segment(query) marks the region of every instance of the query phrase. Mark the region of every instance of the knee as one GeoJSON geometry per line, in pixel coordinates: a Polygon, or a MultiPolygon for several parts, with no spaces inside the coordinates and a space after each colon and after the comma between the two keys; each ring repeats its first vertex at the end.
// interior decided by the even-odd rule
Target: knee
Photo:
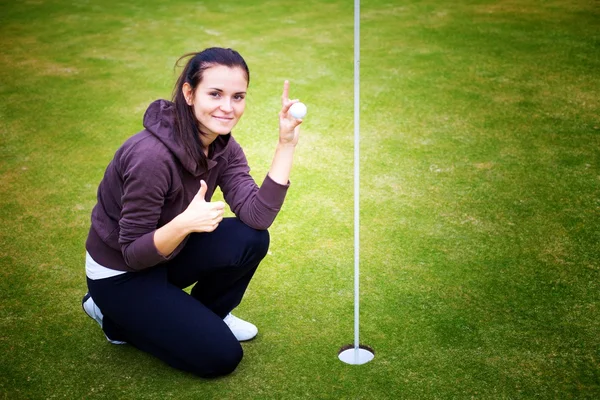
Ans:
{"type": "Polygon", "coordinates": [[[270,241],[270,233],[266,230],[257,230],[248,226],[244,225],[243,242],[244,253],[246,257],[250,256],[251,259],[261,261],[266,255],[269,247],[270,241]]]}
{"type": "Polygon", "coordinates": [[[205,378],[216,378],[230,374],[237,368],[243,357],[243,351],[238,342],[237,345],[230,348],[224,349],[222,348],[210,355],[200,356],[198,360],[200,363],[192,368],[191,372],[200,377],[205,378]]]}
{"type": "Polygon", "coordinates": [[[214,377],[223,376],[227,375],[233,372],[237,367],[241,361],[243,357],[243,352],[242,348],[238,343],[238,346],[221,352],[213,361],[213,366],[210,375],[214,377]]]}
{"type": "Polygon", "coordinates": [[[257,230],[253,239],[252,243],[254,252],[260,257],[260,259],[264,258],[267,254],[270,243],[270,233],[266,230],[257,230]]]}

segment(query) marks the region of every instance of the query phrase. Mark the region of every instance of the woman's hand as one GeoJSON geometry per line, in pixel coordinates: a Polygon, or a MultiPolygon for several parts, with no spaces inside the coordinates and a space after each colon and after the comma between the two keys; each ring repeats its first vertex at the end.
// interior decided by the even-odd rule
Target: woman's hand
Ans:
{"type": "Polygon", "coordinates": [[[279,114],[279,143],[283,145],[290,145],[295,146],[298,142],[299,134],[300,130],[299,126],[302,122],[302,119],[296,119],[288,112],[292,104],[299,102],[297,99],[293,100],[289,100],[289,81],[285,80],[283,85],[282,104],[282,108],[279,114]]]}
{"type": "Polygon", "coordinates": [[[201,185],[199,190],[186,209],[177,217],[186,228],[187,232],[210,232],[214,231],[223,219],[225,205],[222,201],[212,202],[206,202],[205,197],[207,186],[204,180],[201,180],[201,185]]]}
{"type": "Polygon", "coordinates": [[[200,189],[186,209],[172,220],[155,231],[153,239],[156,249],[162,256],[167,257],[177,248],[187,235],[193,232],[211,232],[216,229],[223,218],[225,205],[222,201],[214,202],[206,202],[204,198],[208,187],[202,179],[200,189]]]}

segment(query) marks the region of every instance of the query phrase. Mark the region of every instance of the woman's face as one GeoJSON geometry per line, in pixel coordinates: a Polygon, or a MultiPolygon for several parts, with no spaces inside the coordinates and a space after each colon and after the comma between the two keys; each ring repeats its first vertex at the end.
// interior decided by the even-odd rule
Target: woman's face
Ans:
{"type": "Polygon", "coordinates": [[[200,130],[204,135],[200,138],[205,145],[213,142],[218,135],[224,135],[230,133],[245,111],[245,100],[248,84],[244,69],[237,67],[231,68],[226,66],[218,65],[209,68],[204,71],[202,80],[193,94],[190,85],[186,83],[183,87],[183,92],[189,106],[193,106],[196,119],[198,120],[200,130]]]}

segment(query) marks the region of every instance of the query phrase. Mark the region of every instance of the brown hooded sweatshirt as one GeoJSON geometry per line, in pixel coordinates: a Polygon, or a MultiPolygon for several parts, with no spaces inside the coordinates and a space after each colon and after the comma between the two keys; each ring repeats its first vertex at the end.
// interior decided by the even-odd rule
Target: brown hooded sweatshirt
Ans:
{"type": "Polygon", "coordinates": [[[275,182],[267,175],[260,189],[254,181],[243,150],[230,134],[220,136],[213,142],[209,156],[207,169],[201,168],[196,161],[190,157],[174,136],[174,104],[165,100],[157,100],[148,107],[144,117],[144,130],[129,138],[118,150],[106,170],[97,192],[97,203],[92,212],[90,229],[86,243],[86,249],[95,261],[105,267],[122,271],[139,271],[171,259],[181,251],[187,240],[183,241],[171,255],[164,257],[156,250],[153,237],[156,230],[184,211],[199,190],[201,178],[207,183],[206,201],[210,201],[216,187],[219,186],[227,203],[236,217],[252,228],[265,230],[272,224],[282,205],[289,185],[281,185],[275,182]]]}

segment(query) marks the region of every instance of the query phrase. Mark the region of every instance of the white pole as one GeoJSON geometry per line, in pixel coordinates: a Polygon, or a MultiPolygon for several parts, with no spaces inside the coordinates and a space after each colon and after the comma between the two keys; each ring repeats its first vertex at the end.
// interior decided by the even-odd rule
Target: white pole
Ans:
{"type": "Polygon", "coordinates": [[[359,222],[360,204],[359,197],[360,181],[359,177],[360,165],[360,117],[360,99],[359,95],[360,81],[359,65],[360,61],[360,0],[354,0],[355,11],[354,30],[354,240],[354,331],[355,335],[353,349],[349,346],[344,346],[338,355],[339,359],[347,364],[356,365],[360,365],[371,361],[374,357],[374,351],[368,347],[360,349],[359,332],[359,265],[360,255],[359,248],[360,240],[359,236],[360,226],[359,222]]]}
{"type": "Polygon", "coordinates": [[[360,203],[359,191],[360,185],[360,166],[359,162],[360,158],[360,96],[360,15],[360,0],[355,0],[354,11],[354,240],[354,268],[354,278],[355,306],[354,310],[355,316],[354,329],[355,333],[354,346],[356,363],[358,363],[359,351],[359,257],[360,253],[359,248],[360,241],[359,235],[360,227],[359,223],[360,203]]]}

